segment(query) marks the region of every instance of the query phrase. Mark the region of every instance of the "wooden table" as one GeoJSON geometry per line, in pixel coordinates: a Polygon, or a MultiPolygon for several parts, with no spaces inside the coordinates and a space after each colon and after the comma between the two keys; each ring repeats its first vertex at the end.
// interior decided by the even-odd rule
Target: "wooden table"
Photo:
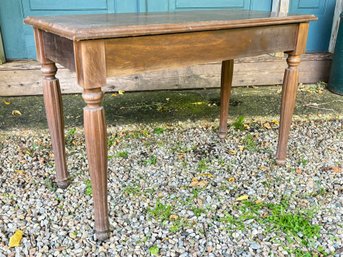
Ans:
{"type": "Polygon", "coordinates": [[[42,66],[44,99],[47,117],[55,158],[57,186],[65,189],[69,184],[65,153],[63,114],[59,81],[55,76],[57,69],[55,63],[59,63],[72,71],[76,71],[78,84],[83,88],[83,98],[86,103],[84,110],[84,126],[89,167],[93,191],[96,238],[102,240],[109,238],[108,204],[107,199],[107,141],[102,88],[106,83],[106,77],[143,72],[143,71],[161,69],[218,61],[222,61],[221,102],[219,137],[224,138],[227,132],[227,120],[233,72],[234,58],[282,51],[288,54],[288,67],[285,72],[282,97],[279,137],[276,159],[279,164],[285,164],[288,139],[295,102],[298,82],[298,66],[300,62],[300,55],[304,53],[310,21],[317,19],[312,15],[301,15],[278,17],[272,13],[245,11],[214,10],[210,11],[195,11],[146,14],[115,14],[31,17],[25,18],[25,23],[34,26],[37,57],[42,66]]]}

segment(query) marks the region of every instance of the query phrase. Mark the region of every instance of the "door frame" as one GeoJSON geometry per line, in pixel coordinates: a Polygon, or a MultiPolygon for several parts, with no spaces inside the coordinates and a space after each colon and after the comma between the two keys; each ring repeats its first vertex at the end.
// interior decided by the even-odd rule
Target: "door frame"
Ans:
{"type": "Polygon", "coordinates": [[[6,59],[5,58],[5,54],[3,44],[1,31],[1,27],[0,29],[0,64],[1,64],[5,63],[6,59]]]}

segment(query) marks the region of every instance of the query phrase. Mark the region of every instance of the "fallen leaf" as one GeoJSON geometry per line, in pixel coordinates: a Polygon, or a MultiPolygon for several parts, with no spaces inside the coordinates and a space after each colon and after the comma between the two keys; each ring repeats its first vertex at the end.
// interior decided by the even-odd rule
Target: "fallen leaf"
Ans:
{"type": "Polygon", "coordinates": [[[2,102],[6,105],[10,105],[12,103],[9,101],[5,100],[2,102]]]}
{"type": "Polygon", "coordinates": [[[170,221],[174,221],[178,220],[179,216],[178,218],[178,215],[173,214],[171,215],[170,215],[169,219],[170,221]]]}
{"type": "Polygon", "coordinates": [[[342,168],[338,166],[327,166],[329,167],[324,167],[323,166],[322,171],[331,171],[335,173],[339,173],[342,172],[342,168]]]}
{"type": "Polygon", "coordinates": [[[205,102],[195,102],[191,104],[195,105],[199,105],[208,104],[205,102]]]}
{"type": "Polygon", "coordinates": [[[243,128],[247,130],[250,129],[250,126],[247,124],[242,125],[245,127],[243,128]]]}
{"type": "Polygon", "coordinates": [[[295,170],[297,174],[301,174],[302,173],[302,169],[300,168],[296,168],[296,170],[295,170]]]}
{"type": "Polygon", "coordinates": [[[264,202],[261,200],[257,200],[256,199],[255,204],[260,204],[264,202]]]}
{"type": "Polygon", "coordinates": [[[214,176],[214,175],[210,173],[202,173],[198,175],[202,177],[213,178],[214,176]]]}
{"type": "Polygon", "coordinates": [[[262,165],[263,166],[259,166],[259,168],[261,171],[265,171],[269,169],[267,167],[262,165]]]}
{"type": "Polygon", "coordinates": [[[244,146],[238,146],[238,147],[241,152],[246,148],[244,146]]]}
{"type": "Polygon", "coordinates": [[[21,175],[25,173],[24,172],[23,170],[15,170],[15,172],[21,175]]]}
{"type": "Polygon", "coordinates": [[[247,195],[243,195],[239,197],[235,200],[238,201],[244,201],[248,199],[250,197],[247,195]]]}
{"type": "Polygon", "coordinates": [[[272,120],[272,123],[276,125],[279,125],[279,121],[277,120],[272,120]]]}
{"type": "Polygon", "coordinates": [[[13,110],[12,113],[13,116],[20,116],[23,114],[18,110],[13,110]]]}
{"type": "Polygon", "coordinates": [[[115,97],[119,95],[116,93],[114,93],[110,96],[115,97]]]}
{"type": "Polygon", "coordinates": [[[23,236],[23,231],[19,230],[16,230],[14,234],[10,238],[9,242],[9,246],[10,248],[13,247],[19,246],[23,236]]]}
{"type": "Polygon", "coordinates": [[[200,180],[196,178],[193,178],[191,183],[190,186],[193,187],[206,187],[208,184],[209,183],[205,180],[200,180]]]}
{"type": "Polygon", "coordinates": [[[235,182],[235,178],[233,177],[231,177],[227,179],[229,183],[230,182],[231,183],[235,182]]]}
{"type": "Polygon", "coordinates": [[[234,155],[238,154],[237,153],[237,151],[235,150],[229,150],[229,154],[234,155]]]}
{"type": "Polygon", "coordinates": [[[269,130],[273,128],[271,127],[270,123],[267,122],[263,124],[263,127],[269,130]]]}
{"type": "Polygon", "coordinates": [[[125,91],[123,90],[119,90],[118,93],[120,95],[124,95],[125,91]]]}

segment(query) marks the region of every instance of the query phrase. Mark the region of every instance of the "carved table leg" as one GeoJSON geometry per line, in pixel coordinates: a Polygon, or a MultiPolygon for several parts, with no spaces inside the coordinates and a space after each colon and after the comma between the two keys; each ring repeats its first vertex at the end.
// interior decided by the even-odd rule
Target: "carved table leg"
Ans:
{"type": "Polygon", "coordinates": [[[69,184],[68,173],[66,163],[65,153],[64,130],[64,125],[63,110],[61,94],[60,88],[59,81],[55,76],[57,69],[55,63],[46,61],[46,62],[42,64],[42,72],[44,77],[42,82],[43,86],[43,91],[45,107],[49,130],[50,132],[55,159],[56,175],[56,182],[59,188],[66,188],[69,184]]]}
{"type": "Polygon", "coordinates": [[[292,118],[295,106],[299,75],[298,67],[300,63],[300,55],[295,55],[289,54],[287,61],[288,67],[285,72],[284,81],[282,89],[282,94],[281,111],[279,132],[279,136],[276,160],[277,164],[284,165],[287,153],[287,147],[292,118]]]}
{"type": "Polygon", "coordinates": [[[95,222],[96,238],[99,240],[104,240],[109,238],[108,204],[107,201],[107,137],[105,119],[104,109],[101,105],[103,94],[100,88],[94,89],[85,89],[83,93],[83,98],[87,105],[84,109],[84,126],[85,130],[87,154],[92,185],[92,189],[94,202],[95,222]]]}
{"type": "Polygon", "coordinates": [[[231,93],[232,84],[233,72],[234,64],[234,60],[227,60],[222,62],[221,83],[221,93],[220,114],[219,138],[223,139],[226,137],[227,131],[227,124],[229,108],[229,101],[231,93]]]}

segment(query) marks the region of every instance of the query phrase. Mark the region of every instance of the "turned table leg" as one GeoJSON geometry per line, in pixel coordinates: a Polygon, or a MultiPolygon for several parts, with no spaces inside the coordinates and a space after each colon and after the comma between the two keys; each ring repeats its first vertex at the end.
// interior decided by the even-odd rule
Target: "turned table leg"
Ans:
{"type": "Polygon", "coordinates": [[[55,63],[46,60],[42,65],[43,81],[42,80],[43,87],[43,91],[46,114],[54,153],[55,160],[56,174],[56,182],[59,188],[64,188],[68,187],[69,183],[65,154],[64,127],[63,109],[62,102],[59,80],[55,76],[57,69],[55,63]]]}
{"type": "Polygon", "coordinates": [[[277,151],[276,162],[280,165],[284,165],[286,160],[288,139],[291,125],[292,117],[294,110],[296,101],[296,97],[298,85],[299,75],[298,67],[300,63],[300,56],[298,55],[289,54],[287,59],[288,67],[285,72],[283,85],[282,90],[281,113],[280,119],[279,136],[277,151]]]}
{"type": "Polygon", "coordinates": [[[227,60],[222,62],[221,81],[221,90],[220,111],[220,117],[219,136],[222,140],[226,137],[227,131],[227,124],[229,108],[229,101],[231,93],[232,84],[233,72],[234,64],[234,60],[227,60]]]}
{"type": "Polygon", "coordinates": [[[101,105],[103,97],[103,93],[99,87],[95,89],[84,89],[83,98],[87,105],[84,109],[84,126],[85,130],[86,144],[89,168],[91,178],[93,198],[94,202],[95,224],[96,238],[99,240],[104,240],[109,238],[108,202],[107,201],[107,138],[104,109],[101,105]]]}

